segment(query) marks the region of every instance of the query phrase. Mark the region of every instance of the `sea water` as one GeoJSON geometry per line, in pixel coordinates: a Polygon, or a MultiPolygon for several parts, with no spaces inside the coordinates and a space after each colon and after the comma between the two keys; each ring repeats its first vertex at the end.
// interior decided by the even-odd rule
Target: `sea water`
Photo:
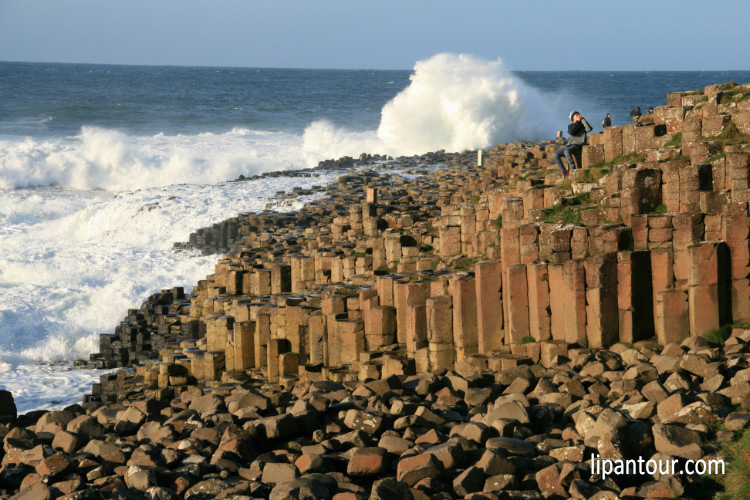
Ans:
{"type": "MultiPolygon", "coordinates": [[[[549,139],[566,126],[569,111],[581,111],[596,129],[608,111],[616,125],[629,122],[628,111],[638,104],[644,109],[665,104],[667,91],[688,90],[729,81],[748,82],[750,72],[509,72],[500,60],[486,61],[467,55],[439,54],[403,71],[108,66],[104,65],[0,63],[0,386],[13,392],[19,412],[76,404],[103,372],[72,368],[73,361],[98,351],[98,333],[110,333],[127,312],[161,289],[183,286],[187,290],[212,271],[218,257],[173,250],[173,242],[186,241],[191,232],[243,212],[262,211],[279,191],[335,181],[340,172],[311,171],[311,177],[262,177],[242,182],[234,179],[275,171],[309,169],[322,160],[366,153],[410,155],[439,150],[456,151],[491,147],[500,142],[549,139]]],[[[295,210],[313,197],[300,197],[285,205],[274,205],[276,210],[295,210]]]]}

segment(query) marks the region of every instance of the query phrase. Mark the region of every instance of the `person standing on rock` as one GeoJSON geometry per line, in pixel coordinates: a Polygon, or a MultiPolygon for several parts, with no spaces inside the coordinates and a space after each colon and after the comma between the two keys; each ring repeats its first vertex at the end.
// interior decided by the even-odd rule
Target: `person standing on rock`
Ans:
{"type": "Polygon", "coordinates": [[[639,121],[642,114],[639,105],[632,110],[631,111],[629,115],[632,117],[632,123],[636,123],[639,121]]]}
{"type": "Polygon", "coordinates": [[[593,130],[591,126],[579,112],[573,111],[569,116],[571,123],[568,127],[568,133],[570,136],[565,146],[554,152],[553,157],[563,176],[566,177],[571,170],[576,168],[573,155],[577,154],[582,150],[582,146],[586,144],[587,138],[587,133],[593,130]],[[564,168],[561,158],[565,154],[569,168],[564,168]]]}
{"type": "Polygon", "coordinates": [[[605,118],[602,122],[602,124],[603,128],[611,127],[611,114],[609,113],[608,112],[605,118]]]}

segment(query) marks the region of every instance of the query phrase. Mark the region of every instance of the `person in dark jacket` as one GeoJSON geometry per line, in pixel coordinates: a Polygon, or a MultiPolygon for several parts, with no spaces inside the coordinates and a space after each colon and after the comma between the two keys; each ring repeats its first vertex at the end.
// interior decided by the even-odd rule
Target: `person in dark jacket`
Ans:
{"type": "Polygon", "coordinates": [[[583,145],[585,145],[587,140],[587,133],[593,130],[591,126],[579,112],[575,111],[569,115],[571,123],[568,127],[568,133],[570,136],[565,146],[557,150],[553,155],[554,159],[562,173],[563,177],[567,176],[570,170],[575,169],[575,162],[572,156],[581,151],[583,145]],[[564,154],[570,168],[566,169],[563,164],[561,158],[564,154]]]}
{"type": "Polygon", "coordinates": [[[602,124],[603,128],[611,127],[611,114],[609,113],[608,112],[605,118],[602,122],[602,124]]]}
{"type": "Polygon", "coordinates": [[[637,123],[642,115],[641,110],[639,106],[638,106],[631,110],[630,115],[632,118],[632,123],[637,123]]]}

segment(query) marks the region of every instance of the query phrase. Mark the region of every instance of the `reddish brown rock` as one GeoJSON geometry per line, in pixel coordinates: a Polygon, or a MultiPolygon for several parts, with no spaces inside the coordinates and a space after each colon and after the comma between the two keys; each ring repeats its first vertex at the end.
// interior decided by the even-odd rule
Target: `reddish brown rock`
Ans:
{"type": "Polygon", "coordinates": [[[386,449],[378,447],[367,447],[365,448],[357,448],[352,454],[347,467],[347,474],[355,476],[364,475],[376,475],[381,474],[388,468],[388,458],[386,449]]]}

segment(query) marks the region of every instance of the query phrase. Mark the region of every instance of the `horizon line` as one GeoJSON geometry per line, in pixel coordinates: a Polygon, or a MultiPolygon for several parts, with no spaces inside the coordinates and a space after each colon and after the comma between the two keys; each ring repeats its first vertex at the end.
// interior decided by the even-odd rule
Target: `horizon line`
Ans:
{"type": "MultiPolygon", "coordinates": [[[[340,68],[310,67],[254,66],[243,66],[199,64],[190,65],[180,64],[163,64],[119,63],[44,61],[0,60],[0,63],[25,64],[47,64],[70,65],[111,66],[136,67],[157,67],[223,69],[248,69],[309,70],[332,71],[393,71],[406,72],[413,71],[415,68],[404,69],[390,68],[340,68]]],[[[506,68],[512,72],[547,72],[568,73],[581,72],[618,73],[651,72],[655,73],[696,72],[750,72],[748,69],[572,69],[563,70],[537,69],[516,69],[506,68]]]]}

